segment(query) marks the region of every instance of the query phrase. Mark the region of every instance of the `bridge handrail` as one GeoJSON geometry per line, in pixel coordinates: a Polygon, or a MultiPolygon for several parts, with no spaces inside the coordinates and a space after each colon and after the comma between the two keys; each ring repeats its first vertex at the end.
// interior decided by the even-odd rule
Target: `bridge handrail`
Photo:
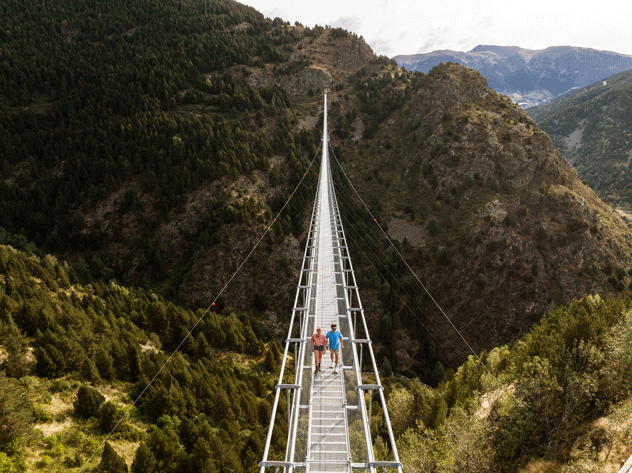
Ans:
{"type": "MultiPolygon", "coordinates": [[[[295,455],[299,417],[301,406],[301,397],[303,390],[303,378],[309,338],[307,333],[315,271],[314,265],[319,259],[313,257],[320,214],[321,192],[327,191],[333,217],[335,250],[338,262],[344,297],[344,317],[348,323],[350,348],[354,372],[358,403],[353,409],[359,411],[366,450],[366,463],[351,463],[351,453],[349,439],[347,434],[347,448],[349,468],[362,468],[374,473],[378,467],[391,467],[402,473],[402,467],[398,453],[375,358],[352,264],[336,198],[328,155],[329,150],[327,131],[327,101],[325,93],[322,164],[318,182],[318,190],[314,203],[308,235],[287,338],[267,436],[259,472],[264,473],[266,467],[281,467],[291,473],[297,468],[309,467],[307,461],[295,462],[295,455]],[[375,461],[370,430],[371,415],[370,404],[368,414],[364,392],[368,390],[372,399],[372,391],[378,391],[394,461],[375,461]],[[287,389],[288,403],[288,443],[286,447],[285,461],[268,461],[270,446],[275,423],[281,389],[287,389]],[[295,384],[283,384],[284,373],[288,357],[290,343],[295,343],[295,368],[295,384]],[[367,345],[376,384],[363,384],[362,379],[362,355],[365,345],[367,345]],[[365,338],[356,340],[356,322],[359,315],[365,338]],[[299,325],[299,338],[292,338],[297,320],[299,325]],[[357,303],[352,307],[353,295],[357,303]],[[358,357],[358,344],[362,350],[358,357]],[[321,182],[324,177],[329,182],[321,182]],[[293,403],[289,402],[293,393],[293,403]]],[[[332,463],[345,463],[336,460],[332,463]]],[[[314,306],[314,317],[317,312],[314,306]]]]}
{"type": "MultiPolygon", "coordinates": [[[[301,285],[300,279],[296,293],[293,307],[297,307],[301,292],[304,290],[308,293],[303,299],[308,302],[310,299],[313,273],[312,269],[314,258],[307,258],[308,254],[314,247],[306,244],[303,260],[302,273],[307,263],[309,268],[307,284],[301,285]]],[[[264,449],[263,459],[260,465],[260,472],[264,473],[268,459],[271,442],[281,390],[277,388],[271,415],[271,420],[264,449]]],[[[292,314],[287,339],[292,339],[292,334],[294,329],[295,317],[299,314],[300,331],[302,341],[306,339],[304,333],[307,326],[306,321],[309,311],[292,311],[292,314]]],[[[289,347],[291,343],[286,343],[281,364],[281,369],[277,385],[282,385],[289,347]]],[[[303,369],[298,369],[298,360],[302,360],[302,356],[295,355],[296,357],[295,363],[296,369],[295,379],[297,385],[301,385],[303,369]]],[[[318,199],[315,199],[311,220],[313,223],[317,214],[318,199]]],[[[307,240],[314,240],[315,229],[311,225],[307,240]]],[[[308,343],[301,343],[301,353],[304,353],[304,348],[308,343]]],[[[297,400],[297,408],[300,397],[295,394],[294,399],[297,400]]],[[[296,414],[298,418],[298,409],[293,409],[296,414]]],[[[290,420],[291,415],[288,415],[288,424],[290,420]]],[[[289,454],[286,448],[286,459],[289,454]]],[[[288,464],[294,464],[291,460],[288,464]]],[[[290,448],[289,442],[287,447],[290,448]]]]}
{"type": "MultiPolygon", "coordinates": [[[[386,406],[386,402],[380,380],[380,377],[371,343],[366,343],[368,348],[374,375],[376,380],[375,385],[379,386],[378,391],[383,409],[383,415],[389,438],[391,449],[395,462],[400,465],[397,469],[401,473],[402,469],[390,420],[386,406]]],[[[370,340],[369,333],[361,301],[357,283],[351,259],[345,259],[349,271],[343,273],[343,282],[345,287],[354,288],[349,290],[349,293],[354,292],[356,297],[359,311],[354,311],[355,314],[359,313],[361,321],[363,325],[365,336],[370,340]]],[[[373,450],[370,441],[370,430],[367,435],[366,430],[370,424],[370,417],[365,425],[365,436],[367,439],[367,450],[369,458],[369,468],[372,472],[373,468],[370,465],[375,462],[373,455],[373,450]]],[[[339,229],[342,236],[338,238],[339,240],[338,248],[348,247],[342,221],[338,219],[336,225],[339,229]]],[[[366,408],[363,394],[360,397],[362,418],[366,420],[366,408]]],[[[362,386],[361,373],[361,366],[355,368],[358,386],[362,386]]],[[[354,362],[358,363],[356,344],[351,340],[354,353],[354,362]]],[[[347,291],[344,291],[346,308],[349,309],[349,299],[347,291]]],[[[330,184],[331,192],[334,193],[333,181],[330,173],[330,184]]],[[[353,323],[349,313],[349,326],[353,328],[353,323]]],[[[338,211],[337,202],[334,196],[334,205],[338,211]]],[[[355,329],[350,335],[355,339],[355,329]]]]}

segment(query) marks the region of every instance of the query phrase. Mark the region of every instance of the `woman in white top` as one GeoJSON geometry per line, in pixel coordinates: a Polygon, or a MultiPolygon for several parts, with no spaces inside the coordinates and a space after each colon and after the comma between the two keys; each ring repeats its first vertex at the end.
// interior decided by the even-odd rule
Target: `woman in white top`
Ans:
{"type": "Polygon", "coordinates": [[[319,326],[316,331],[311,340],[312,344],[312,351],[314,355],[315,363],[316,368],[314,374],[316,374],[321,370],[320,366],[322,357],[325,350],[326,338],[322,331],[321,327],[319,326]]]}

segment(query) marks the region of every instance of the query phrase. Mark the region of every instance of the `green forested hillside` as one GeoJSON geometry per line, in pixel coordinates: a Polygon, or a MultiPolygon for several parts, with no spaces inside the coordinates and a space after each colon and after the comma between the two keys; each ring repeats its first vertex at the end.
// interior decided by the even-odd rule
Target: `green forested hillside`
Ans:
{"type": "MultiPolygon", "coordinates": [[[[35,256],[2,244],[0,254],[0,471],[77,471],[87,463],[90,471],[126,471],[124,464],[133,472],[256,471],[262,452],[282,347],[245,314],[196,312],[178,307],[151,293],[103,283],[80,285],[73,267],[51,256],[35,256]],[[202,320],[120,424],[119,420],[157,373],[177,345],[201,316],[202,320]],[[104,446],[99,445],[109,432],[113,432],[104,446]]],[[[537,464],[540,471],[607,471],[625,457],[632,429],[629,399],[632,364],[632,302],[624,295],[605,299],[588,296],[550,313],[520,341],[481,354],[483,366],[473,357],[455,371],[450,368],[436,390],[410,380],[384,378],[388,406],[401,457],[408,472],[514,472],[537,464]]],[[[377,458],[387,455],[379,404],[375,404],[372,430],[377,458]]],[[[273,437],[273,456],[283,455],[285,438],[273,437]]],[[[279,414],[286,412],[282,401],[279,414]]]]}
{"type": "MultiPolygon", "coordinates": [[[[49,253],[73,262],[83,282],[113,280],[156,291],[172,301],[200,308],[216,296],[305,172],[319,145],[323,87],[331,87],[330,119],[334,149],[375,214],[390,227],[409,258],[452,319],[468,329],[477,349],[489,348],[525,333],[545,312],[588,292],[605,294],[629,288],[631,236],[559,159],[547,138],[524,113],[486,87],[483,77],[453,64],[438,67],[427,75],[399,70],[391,60],[376,57],[361,39],[345,30],[305,26],[265,19],[258,12],[230,0],[178,2],[154,1],[140,4],[88,2],[69,5],[54,2],[39,10],[36,3],[3,4],[8,21],[2,48],[4,73],[0,117],[2,165],[0,223],[10,234],[22,235],[49,253]],[[505,316],[523,310],[525,317],[505,316]]],[[[264,317],[282,322],[289,306],[315,183],[316,170],[295,195],[257,257],[224,294],[228,305],[242,309],[265,308],[272,312],[264,317]],[[266,272],[275,285],[249,276],[266,272]]],[[[427,343],[427,330],[403,312],[389,275],[367,272],[366,298],[375,304],[374,324],[387,326],[380,357],[429,381],[441,351],[442,362],[456,365],[463,360],[463,350],[448,343],[427,343]],[[403,354],[393,348],[397,330],[414,330],[401,366],[397,361],[403,354]]],[[[422,313],[426,325],[442,331],[444,322],[422,313]]]]}
{"type": "MultiPolygon", "coordinates": [[[[51,253],[69,253],[98,268],[94,277],[117,276],[119,280],[144,284],[160,282],[172,274],[174,264],[154,233],[157,227],[182,212],[192,193],[223,177],[254,176],[253,170],[268,174],[272,154],[284,155],[293,174],[273,177],[285,184],[306,169],[305,155],[313,155],[317,141],[310,132],[298,133],[289,129],[287,94],[279,87],[252,88],[238,78],[248,70],[284,60],[279,47],[309,34],[318,35],[318,30],[289,31],[281,21],[271,22],[252,9],[230,1],[200,2],[47,2],[43,9],[40,3],[9,1],[0,6],[5,24],[0,59],[0,162],[2,179],[0,183],[0,222],[9,232],[23,235],[51,253]],[[267,121],[276,124],[268,133],[257,133],[267,121]],[[241,65],[239,70],[228,74],[227,66],[241,65]],[[107,203],[105,210],[96,203],[107,203]]],[[[263,209],[256,203],[235,203],[215,193],[209,208],[197,217],[197,228],[181,242],[190,248],[204,244],[218,232],[222,223],[262,218],[263,209]]]]}
{"type": "Polygon", "coordinates": [[[617,471],[630,453],[629,446],[632,435],[632,405],[630,401],[632,358],[631,342],[632,302],[626,297],[602,299],[587,296],[549,314],[518,343],[497,348],[482,355],[483,367],[473,357],[456,371],[449,370],[443,383],[434,391],[415,383],[391,393],[388,403],[398,441],[399,452],[408,471],[415,472],[561,472],[566,473],[617,471]]]}
{"type": "MultiPolygon", "coordinates": [[[[253,328],[248,317],[233,313],[196,312],[175,306],[154,294],[100,282],[80,286],[75,270],[52,256],[30,256],[2,244],[0,251],[0,354],[2,372],[0,380],[0,439],[1,471],[29,471],[37,467],[44,471],[82,468],[96,449],[97,453],[90,465],[101,462],[100,441],[116,426],[122,415],[143,392],[143,396],[109,440],[135,472],[188,471],[251,471],[260,459],[271,409],[271,397],[281,355],[281,346],[256,324],[253,328]],[[199,318],[203,318],[153,383],[144,390],[199,318]]],[[[283,451],[283,439],[276,438],[276,449],[283,451]]]]}
{"type": "Polygon", "coordinates": [[[604,199],[612,203],[623,203],[627,208],[632,202],[632,172],[630,167],[632,156],[632,72],[628,71],[614,75],[604,80],[568,94],[545,105],[528,109],[529,114],[537,121],[539,126],[550,135],[554,144],[577,170],[580,176],[604,199]]]}

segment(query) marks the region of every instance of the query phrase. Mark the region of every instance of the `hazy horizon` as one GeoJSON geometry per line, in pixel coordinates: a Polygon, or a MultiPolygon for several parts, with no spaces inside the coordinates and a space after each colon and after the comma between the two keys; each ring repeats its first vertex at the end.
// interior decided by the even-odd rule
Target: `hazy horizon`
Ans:
{"type": "Polygon", "coordinates": [[[402,0],[386,0],[363,2],[356,0],[339,1],[325,0],[318,3],[290,0],[243,0],[239,2],[251,6],[270,18],[278,17],[291,23],[298,22],[310,27],[315,25],[341,27],[362,36],[376,54],[389,56],[421,54],[437,50],[469,51],[478,45],[516,46],[526,49],[543,49],[553,46],[583,47],[632,55],[632,3],[616,10],[607,10],[579,2],[548,2],[537,0],[529,3],[527,8],[522,4],[502,2],[498,0],[482,0],[432,1],[419,3],[402,0]]]}

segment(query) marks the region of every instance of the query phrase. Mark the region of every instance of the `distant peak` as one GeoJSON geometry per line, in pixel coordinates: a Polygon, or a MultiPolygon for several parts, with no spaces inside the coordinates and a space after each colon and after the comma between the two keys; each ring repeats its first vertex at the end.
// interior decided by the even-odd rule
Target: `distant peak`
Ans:
{"type": "Polygon", "coordinates": [[[477,46],[468,52],[479,52],[488,51],[496,48],[496,47],[488,45],[479,45],[477,46]]]}
{"type": "Polygon", "coordinates": [[[479,45],[468,52],[493,52],[497,53],[504,52],[513,52],[525,50],[517,46],[510,46],[488,45],[479,45]]]}

